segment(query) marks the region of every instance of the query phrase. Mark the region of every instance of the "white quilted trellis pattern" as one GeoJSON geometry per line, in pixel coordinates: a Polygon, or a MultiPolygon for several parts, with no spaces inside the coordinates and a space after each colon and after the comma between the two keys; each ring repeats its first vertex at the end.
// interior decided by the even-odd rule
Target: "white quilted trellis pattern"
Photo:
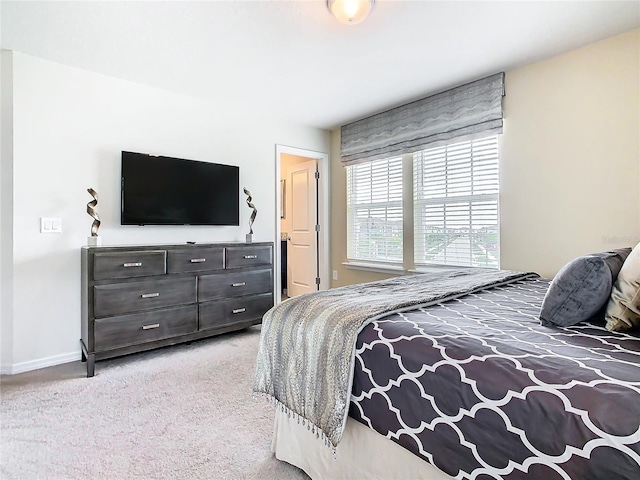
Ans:
{"type": "Polygon", "coordinates": [[[540,305],[550,281],[543,279],[533,279],[481,292],[419,310],[395,314],[372,322],[358,336],[350,415],[458,479],[524,479],[625,480],[640,479],[640,336],[608,332],[599,324],[583,324],[566,328],[542,327],[539,322],[540,305]]]}

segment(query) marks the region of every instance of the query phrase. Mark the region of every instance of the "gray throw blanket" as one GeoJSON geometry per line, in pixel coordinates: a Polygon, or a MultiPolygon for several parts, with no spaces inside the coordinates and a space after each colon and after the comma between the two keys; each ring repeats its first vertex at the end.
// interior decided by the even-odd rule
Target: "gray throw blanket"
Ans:
{"type": "Polygon", "coordinates": [[[271,396],[283,410],[294,416],[316,434],[335,447],[340,441],[346,422],[353,377],[353,363],[356,338],[360,330],[370,321],[395,312],[409,310],[457,297],[486,288],[512,282],[536,274],[481,268],[467,268],[399,277],[382,281],[352,285],[304,295],[290,299],[274,307],[264,314],[253,391],[271,396]]]}

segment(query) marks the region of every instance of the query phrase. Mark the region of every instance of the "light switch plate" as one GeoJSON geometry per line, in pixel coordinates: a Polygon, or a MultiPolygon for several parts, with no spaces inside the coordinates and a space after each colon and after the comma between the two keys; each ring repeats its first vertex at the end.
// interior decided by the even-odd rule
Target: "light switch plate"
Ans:
{"type": "Polygon", "coordinates": [[[62,233],[62,218],[40,217],[40,233],[62,233]]]}

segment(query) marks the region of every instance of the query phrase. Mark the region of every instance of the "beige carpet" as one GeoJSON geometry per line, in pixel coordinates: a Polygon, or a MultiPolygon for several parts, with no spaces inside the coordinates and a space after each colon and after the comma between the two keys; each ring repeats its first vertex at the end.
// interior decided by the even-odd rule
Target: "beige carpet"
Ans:
{"type": "Polygon", "coordinates": [[[302,471],[274,458],[270,450],[274,408],[265,401],[251,397],[251,387],[259,337],[259,326],[247,330],[193,343],[96,363],[96,377],[86,378],[85,366],[79,362],[1,378],[1,449],[0,478],[5,479],[287,479],[309,479],[302,471]]]}

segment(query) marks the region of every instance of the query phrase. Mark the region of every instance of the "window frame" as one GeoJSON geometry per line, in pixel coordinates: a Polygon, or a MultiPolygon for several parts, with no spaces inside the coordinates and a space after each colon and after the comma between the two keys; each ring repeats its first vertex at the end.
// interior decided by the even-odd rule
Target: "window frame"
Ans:
{"type": "MultiPolygon", "coordinates": [[[[393,261],[377,260],[369,258],[357,258],[351,254],[349,225],[351,221],[349,207],[349,172],[346,173],[347,181],[346,189],[347,219],[347,258],[342,264],[346,268],[351,269],[390,274],[405,274],[429,271],[433,272],[444,271],[458,268],[463,265],[421,262],[416,252],[416,224],[415,215],[416,201],[415,197],[416,179],[417,174],[414,170],[414,157],[418,152],[413,152],[395,158],[402,159],[402,219],[403,252],[401,260],[393,261]]],[[[490,199],[496,203],[496,234],[497,264],[489,268],[500,268],[500,207],[499,203],[500,195],[500,134],[488,133],[472,141],[479,142],[494,138],[496,154],[497,191],[491,194],[490,199]]],[[[451,146],[466,142],[458,139],[448,142],[443,146],[451,146]]],[[[345,166],[348,169],[357,165],[345,166]]],[[[432,148],[419,150],[426,151],[432,148]]],[[[372,162],[361,162],[363,164],[372,162]]]]}
{"type": "Polygon", "coordinates": [[[414,264],[418,269],[435,266],[460,267],[500,268],[500,227],[499,204],[500,187],[499,172],[499,139],[497,135],[490,135],[476,139],[449,143],[414,153],[414,175],[412,181],[414,201],[413,250],[414,264]],[[432,220],[437,218],[436,209],[441,208],[443,218],[439,224],[434,221],[431,229],[442,231],[434,235],[444,247],[435,252],[433,261],[425,260],[428,256],[426,236],[430,227],[426,225],[429,207],[433,209],[432,220]],[[425,194],[425,184],[429,174],[425,170],[428,165],[434,170],[429,186],[438,193],[425,194]],[[447,250],[448,245],[468,242],[469,250],[454,248],[447,250]],[[466,169],[470,175],[459,174],[466,169]]]}
{"type": "Polygon", "coordinates": [[[405,208],[403,197],[405,192],[403,158],[396,156],[347,166],[346,178],[347,188],[346,196],[347,218],[347,262],[343,263],[348,267],[365,269],[402,270],[404,258],[404,234],[405,230],[404,213],[405,208]],[[391,244],[390,237],[385,237],[384,242],[377,244],[367,235],[359,231],[357,218],[360,212],[367,212],[370,219],[372,211],[377,211],[379,216],[384,211],[384,219],[377,217],[377,227],[387,229],[385,233],[394,228],[393,224],[399,225],[399,233],[394,237],[395,249],[391,244]],[[385,251],[383,255],[371,254],[372,249],[378,252],[378,247],[385,251]],[[399,256],[389,255],[390,249],[400,252],[399,256]],[[369,246],[359,246],[369,238],[369,246]],[[366,169],[370,169],[370,177],[366,173],[366,169]]]}

